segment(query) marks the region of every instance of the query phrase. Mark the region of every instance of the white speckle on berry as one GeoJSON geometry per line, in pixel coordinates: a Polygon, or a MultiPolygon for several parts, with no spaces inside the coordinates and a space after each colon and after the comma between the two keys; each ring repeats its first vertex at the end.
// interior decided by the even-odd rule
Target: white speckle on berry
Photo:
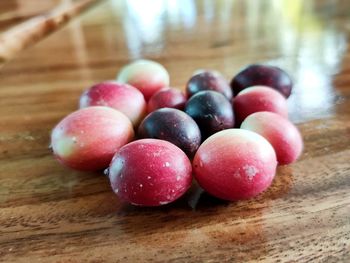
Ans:
{"type": "Polygon", "coordinates": [[[257,171],[256,167],[248,165],[246,165],[242,168],[244,169],[246,175],[250,181],[251,181],[258,172],[258,169],[257,171]]]}

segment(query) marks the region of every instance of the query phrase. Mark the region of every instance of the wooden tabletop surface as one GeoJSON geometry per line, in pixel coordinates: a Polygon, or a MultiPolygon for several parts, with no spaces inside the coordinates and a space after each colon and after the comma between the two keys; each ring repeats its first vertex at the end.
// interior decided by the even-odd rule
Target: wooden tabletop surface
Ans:
{"type": "MultiPolygon", "coordinates": [[[[346,0],[314,1],[202,0],[147,1],[139,0],[110,0],[101,2],[79,15],[65,26],[20,52],[0,69],[0,262],[350,262],[350,2],[346,0]],[[131,59],[148,58],[161,62],[170,72],[172,86],[182,88],[195,69],[204,68],[220,70],[229,80],[242,66],[257,62],[280,66],[291,74],[296,84],[289,100],[290,116],[304,134],[305,150],[299,161],[291,165],[279,167],[271,189],[254,199],[232,203],[222,202],[199,192],[195,185],[187,195],[173,204],[158,208],[139,208],[120,202],[111,190],[107,178],[100,173],[82,173],[62,167],[53,157],[49,148],[50,131],[59,120],[77,108],[79,96],[84,89],[99,81],[115,78],[117,71],[131,59]]],[[[17,15],[22,12],[30,17],[38,14],[27,1],[17,0],[15,5],[9,5],[8,13],[17,15]]],[[[39,12],[45,11],[64,1],[48,1],[39,12]]],[[[15,24],[25,22],[26,18],[14,19],[4,17],[15,24]]],[[[11,26],[5,23],[1,30],[11,26]]]]}

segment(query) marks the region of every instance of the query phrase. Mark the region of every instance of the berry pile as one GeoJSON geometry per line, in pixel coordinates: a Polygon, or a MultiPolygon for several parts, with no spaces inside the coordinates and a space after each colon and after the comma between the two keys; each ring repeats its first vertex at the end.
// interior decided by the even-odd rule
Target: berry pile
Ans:
{"type": "Polygon", "coordinates": [[[201,187],[213,196],[227,200],[240,200],[254,197],[269,187],[275,175],[277,164],[285,165],[294,162],[300,156],[303,146],[302,138],[298,130],[288,119],[287,99],[291,93],[292,82],[288,74],[279,68],[265,65],[250,65],[237,74],[229,84],[219,72],[206,70],[198,71],[191,77],[186,86],[186,94],[169,86],[169,75],[163,66],[153,61],[141,60],[129,64],[120,70],[116,81],[108,81],[97,84],[85,91],[80,98],[80,109],[70,114],[60,121],[52,131],[51,144],[55,157],[63,164],[77,170],[93,171],[107,169],[113,191],[123,200],[135,205],[148,206],[158,206],[172,202],[184,194],[192,184],[192,174],[201,187]]]}

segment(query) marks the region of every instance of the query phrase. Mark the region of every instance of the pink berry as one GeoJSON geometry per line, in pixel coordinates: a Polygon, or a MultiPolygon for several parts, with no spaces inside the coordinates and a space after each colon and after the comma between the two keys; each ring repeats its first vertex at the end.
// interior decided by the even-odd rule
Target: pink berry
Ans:
{"type": "Polygon", "coordinates": [[[109,170],[109,176],[112,188],[117,195],[123,200],[135,205],[146,206],[158,206],[170,203],[182,196],[191,185],[192,179],[192,171],[191,164],[185,153],[176,146],[166,141],[155,139],[144,139],[135,141],[124,146],[117,152],[112,161],[109,170]]]}
{"type": "Polygon", "coordinates": [[[269,142],[257,133],[239,129],[228,129],[219,132],[208,138],[199,148],[194,158],[193,163],[194,175],[201,187],[209,193],[216,197],[227,200],[237,200],[251,198],[259,194],[269,187],[275,175],[276,168],[277,164],[275,152],[269,142]]]}
{"type": "Polygon", "coordinates": [[[150,97],[159,90],[165,87],[169,87],[169,75],[165,68],[160,64],[154,61],[148,60],[138,60],[129,64],[122,68],[117,77],[118,82],[127,83],[135,87],[140,90],[143,94],[146,100],[149,100],[150,97]]]}
{"type": "Polygon", "coordinates": [[[173,88],[164,88],[157,92],[149,99],[147,107],[149,113],[161,108],[175,108],[181,110],[183,110],[186,102],[187,101],[186,97],[183,92],[177,89],[173,88]]]}
{"type": "Polygon", "coordinates": [[[293,123],[277,114],[269,112],[258,112],[251,115],[245,119],[241,126],[242,129],[250,130],[260,134],[268,140],[274,148],[277,158],[279,164],[289,164],[297,160],[297,158],[302,154],[303,144],[302,137],[299,131],[293,123]]]}
{"type": "Polygon", "coordinates": [[[233,103],[236,116],[236,120],[239,125],[246,117],[255,112],[264,111],[268,111],[277,113],[286,118],[288,118],[288,110],[287,101],[283,95],[277,91],[271,88],[264,86],[255,86],[244,89],[234,98],[233,103]]]}
{"type": "Polygon", "coordinates": [[[111,107],[118,110],[126,115],[130,119],[134,126],[137,126],[146,114],[146,103],[142,93],[137,89],[127,84],[119,83],[111,81],[107,81],[95,85],[90,88],[84,92],[80,98],[80,108],[83,108],[91,106],[106,106],[111,107]]]}
{"type": "Polygon", "coordinates": [[[132,140],[134,133],[132,125],[129,119],[122,113],[109,107],[95,106],[81,109],[70,114],[60,121],[53,130],[51,136],[51,143],[54,155],[63,164],[74,169],[92,171],[107,168],[115,152],[122,146],[132,140]]]}

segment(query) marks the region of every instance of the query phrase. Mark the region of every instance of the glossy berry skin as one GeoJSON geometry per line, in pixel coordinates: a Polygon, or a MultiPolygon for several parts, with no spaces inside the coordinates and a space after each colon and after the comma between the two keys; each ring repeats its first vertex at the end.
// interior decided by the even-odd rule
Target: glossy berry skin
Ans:
{"type": "Polygon", "coordinates": [[[194,175],[200,186],[211,195],[222,199],[231,201],[252,198],[267,189],[270,185],[275,175],[277,163],[275,153],[269,142],[257,133],[239,129],[229,129],[217,133],[208,138],[199,148],[193,160],[193,165],[194,175]]]}
{"type": "Polygon", "coordinates": [[[197,93],[190,98],[186,104],[185,108],[185,112],[195,120],[199,127],[201,131],[203,139],[217,132],[226,129],[234,127],[234,115],[233,110],[231,104],[223,94],[213,91],[202,91],[197,93]]]}
{"type": "Polygon", "coordinates": [[[147,102],[152,95],[161,89],[169,86],[169,75],[166,69],[160,64],[154,61],[148,60],[137,60],[127,65],[122,68],[117,77],[117,81],[123,83],[127,83],[135,87],[141,91],[147,102]]]}
{"type": "Polygon", "coordinates": [[[258,112],[253,114],[246,118],[244,122],[242,123],[241,128],[255,132],[261,135],[269,141],[274,148],[277,157],[278,163],[282,165],[287,164],[293,163],[298,159],[302,152],[303,146],[303,142],[302,137],[299,131],[293,123],[277,114],[269,112],[258,112]]]}
{"type": "Polygon", "coordinates": [[[161,108],[175,108],[181,110],[183,110],[187,99],[184,93],[181,91],[177,89],[173,88],[164,88],[154,94],[153,95],[149,100],[147,105],[147,109],[149,113],[161,108]]]}
{"type": "Polygon", "coordinates": [[[288,119],[288,107],[286,98],[282,94],[275,90],[265,86],[254,86],[243,90],[233,99],[233,103],[236,119],[236,124],[240,124],[243,120],[251,114],[257,112],[261,111],[265,111],[274,112],[288,119]]]}
{"type": "Polygon", "coordinates": [[[121,199],[134,205],[145,206],[160,206],[174,201],[183,195],[191,185],[192,179],[192,171],[191,164],[185,153],[176,146],[166,141],[153,139],[141,139],[133,142],[124,146],[117,152],[112,161],[109,170],[109,177],[112,189],[121,199]]]}
{"type": "Polygon", "coordinates": [[[134,126],[137,126],[146,114],[146,102],[144,98],[142,93],[137,89],[127,84],[110,81],[99,83],[93,86],[84,92],[80,98],[80,108],[83,108],[91,106],[107,106],[118,110],[126,115],[130,119],[134,126]]]}
{"type": "Polygon", "coordinates": [[[60,121],[53,130],[51,136],[51,144],[53,152],[57,159],[63,164],[74,169],[90,171],[100,170],[106,168],[119,148],[133,139],[134,134],[133,127],[130,121],[125,115],[118,111],[109,107],[95,106],[81,109],[70,114],[60,121]]]}
{"type": "Polygon", "coordinates": [[[286,72],[279,68],[274,66],[254,64],[245,68],[236,75],[232,80],[230,84],[234,94],[234,96],[244,89],[253,86],[261,85],[270,87],[282,93],[287,99],[290,95],[292,90],[293,83],[291,78],[286,72]]]}
{"type": "Polygon", "coordinates": [[[215,71],[204,70],[206,71],[201,71],[191,77],[186,86],[186,93],[188,97],[190,97],[200,91],[209,90],[217,91],[218,92],[223,94],[226,98],[230,100],[232,97],[232,91],[230,86],[228,82],[219,72],[215,71]]]}
{"type": "Polygon", "coordinates": [[[184,151],[188,156],[192,157],[198,148],[201,142],[201,134],[198,126],[194,120],[189,116],[185,113],[181,111],[176,109],[166,108],[162,108],[151,113],[143,120],[139,127],[138,131],[138,135],[142,138],[152,138],[165,140],[170,142],[174,144],[184,151]]]}

